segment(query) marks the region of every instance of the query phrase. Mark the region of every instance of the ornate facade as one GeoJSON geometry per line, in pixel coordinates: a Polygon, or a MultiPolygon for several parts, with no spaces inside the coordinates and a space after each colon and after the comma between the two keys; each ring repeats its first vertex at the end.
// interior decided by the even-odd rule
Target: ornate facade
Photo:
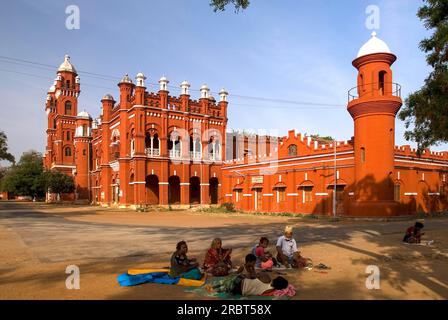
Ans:
{"type": "Polygon", "coordinates": [[[354,137],[347,141],[324,141],[290,131],[286,137],[245,136],[226,133],[227,121],[227,93],[223,88],[219,93],[219,102],[215,101],[206,85],[200,87],[200,100],[191,100],[189,92],[189,84],[185,81],[180,84],[181,93],[179,97],[169,96],[169,81],[163,76],[159,81],[159,91],[155,93],[146,91],[145,77],[142,73],[136,74],[135,83],[126,75],[118,84],[119,94],[117,101],[109,94],[103,96],[100,117],[94,120],[84,111],[77,113],[77,101],[80,91],[80,80],[68,56],[58,70],[57,77],[47,96],[46,108],[48,116],[46,168],[65,172],[74,176],[77,188],[74,198],[106,206],[184,205],[199,204],[205,205],[232,202],[238,209],[249,211],[330,214],[360,216],[392,216],[410,214],[420,211],[439,211],[447,209],[448,173],[448,152],[433,152],[428,149],[420,155],[408,146],[395,146],[395,117],[402,104],[400,86],[393,82],[391,66],[397,58],[384,42],[372,34],[372,38],[361,48],[352,65],[358,70],[357,85],[349,92],[347,109],[354,121],[354,137]]]}

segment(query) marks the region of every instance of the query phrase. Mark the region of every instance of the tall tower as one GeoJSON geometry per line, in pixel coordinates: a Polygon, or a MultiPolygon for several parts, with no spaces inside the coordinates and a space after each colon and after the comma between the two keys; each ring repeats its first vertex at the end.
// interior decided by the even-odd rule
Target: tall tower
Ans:
{"type": "Polygon", "coordinates": [[[349,100],[347,109],[354,121],[355,186],[354,191],[355,200],[349,208],[349,214],[359,216],[389,216],[399,214],[399,204],[394,201],[393,183],[391,178],[394,171],[395,117],[402,104],[400,85],[393,83],[391,66],[396,59],[385,42],[376,37],[376,33],[374,31],[370,40],[360,48],[357,58],[351,63],[358,71],[357,86],[349,91],[349,100]]]}
{"type": "Polygon", "coordinates": [[[80,92],[80,81],[75,68],[70,61],[70,57],[66,55],[63,62],[58,69],[56,78],[53,84],[48,91],[46,101],[46,110],[48,119],[47,136],[47,144],[44,164],[46,169],[51,170],[56,170],[71,175],[76,168],[75,162],[74,145],[74,138],[78,99],[80,92]]]}
{"type": "Polygon", "coordinates": [[[76,129],[74,137],[74,143],[76,167],[74,174],[76,190],[75,192],[77,200],[90,200],[90,179],[89,174],[91,167],[91,142],[92,138],[91,131],[92,119],[86,111],[82,111],[77,114],[76,123],[76,129]]]}

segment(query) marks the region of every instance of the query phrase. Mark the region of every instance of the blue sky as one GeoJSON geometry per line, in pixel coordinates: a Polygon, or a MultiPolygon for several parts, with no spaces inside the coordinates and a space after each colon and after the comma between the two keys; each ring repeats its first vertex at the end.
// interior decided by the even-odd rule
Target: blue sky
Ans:
{"type": "MultiPolygon", "coordinates": [[[[394,81],[402,85],[404,96],[420,87],[429,71],[425,61],[425,56],[418,48],[419,41],[429,34],[415,14],[423,2],[407,0],[382,1],[254,0],[246,11],[235,14],[231,8],[222,13],[214,13],[207,0],[123,1],[80,1],[19,0],[4,2],[0,14],[0,56],[12,57],[56,66],[53,70],[43,67],[8,63],[0,57],[0,127],[8,136],[10,149],[17,158],[24,151],[32,149],[44,152],[46,140],[45,131],[47,125],[44,104],[46,93],[65,54],[69,54],[77,70],[109,75],[118,79],[126,73],[133,77],[140,71],[146,74],[150,83],[155,83],[163,74],[169,78],[170,84],[177,87],[185,79],[197,90],[205,82],[214,93],[224,86],[229,92],[228,129],[276,130],[283,135],[291,128],[299,132],[333,136],[340,140],[348,140],[353,134],[353,121],[346,110],[347,92],[356,83],[356,71],[351,64],[359,49],[370,37],[371,30],[365,29],[366,7],[372,4],[381,8],[379,36],[399,58],[393,67],[394,81]],[[67,6],[75,4],[80,8],[80,30],[68,30],[65,26],[67,6]],[[275,100],[290,100],[304,104],[293,104],[275,100]],[[273,100],[254,99],[246,97],[268,98],[273,100]]],[[[81,73],[81,93],[78,109],[85,109],[95,117],[99,115],[101,98],[106,92],[117,96],[117,79],[97,79],[81,73]]],[[[397,119],[396,145],[409,144],[403,137],[404,125],[397,119]]],[[[447,150],[448,145],[439,145],[433,150],[447,150]]],[[[180,90],[171,87],[171,93],[177,95],[180,90]]],[[[147,90],[156,91],[156,85],[150,85],[147,90]]],[[[192,98],[198,98],[198,91],[192,91],[192,98]]]]}

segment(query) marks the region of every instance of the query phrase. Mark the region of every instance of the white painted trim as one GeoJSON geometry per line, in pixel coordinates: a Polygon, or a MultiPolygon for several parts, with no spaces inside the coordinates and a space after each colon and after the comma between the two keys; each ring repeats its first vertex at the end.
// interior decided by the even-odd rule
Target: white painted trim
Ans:
{"type": "Polygon", "coordinates": [[[263,194],[263,196],[275,196],[271,193],[266,193],[268,194],[263,194]]]}
{"type": "MultiPolygon", "coordinates": [[[[324,160],[308,162],[298,163],[294,163],[282,165],[274,165],[258,168],[239,169],[238,171],[245,171],[257,169],[258,170],[273,168],[286,167],[292,167],[305,165],[309,164],[313,164],[327,162],[334,162],[334,159],[327,159],[329,160],[324,160]]],[[[239,166],[239,167],[256,166],[260,165],[260,163],[255,163],[253,164],[248,164],[239,166]]],[[[350,160],[355,158],[353,157],[349,157],[347,158],[343,158],[337,159],[337,161],[350,160]]],[[[232,169],[234,168],[238,168],[238,166],[234,166],[230,168],[222,168],[222,170],[232,169]]],[[[341,165],[337,167],[341,167],[346,165],[341,165]]],[[[269,163],[273,164],[274,162],[269,163]]]]}
{"type": "Polygon", "coordinates": [[[128,183],[131,185],[134,184],[146,184],[146,181],[135,181],[133,182],[128,183]]]}
{"type": "Polygon", "coordinates": [[[328,193],[324,193],[326,192],[322,193],[315,193],[316,196],[328,196],[328,193]]]}
{"type": "Polygon", "coordinates": [[[251,194],[243,194],[243,197],[250,197],[253,195],[251,194]]]}
{"type": "Polygon", "coordinates": [[[76,169],[76,166],[64,165],[53,165],[51,168],[51,169],[56,168],[69,168],[76,169]]]}
{"type": "Polygon", "coordinates": [[[287,193],[287,196],[298,196],[298,193],[287,193]]]}
{"type": "Polygon", "coordinates": [[[190,185],[190,183],[180,183],[181,186],[185,186],[190,185]]]}
{"type": "Polygon", "coordinates": [[[110,127],[109,129],[111,130],[120,125],[120,122],[117,122],[117,123],[110,127]]]}
{"type": "Polygon", "coordinates": [[[395,160],[397,162],[412,163],[417,164],[421,164],[433,166],[444,166],[448,167],[448,163],[439,162],[433,161],[430,162],[418,161],[402,160],[396,157],[395,160]]]}
{"type": "Polygon", "coordinates": [[[225,194],[225,197],[232,197],[234,195],[230,194],[225,194]]]}
{"type": "Polygon", "coordinates": [[[419,194],[416,192],[405,192],[404,195],[407,196],[415,196],[419,194]]]}
{"type": "Polygon", "coordinates": [[[159,182],[159,185],[169,185],[169,182],[159,182]]]}
{"type": "Polygon", "coordinates": [[[207,183],[201,183],[200,186],[208,186],[211,184],[207,183]]]}
{"type": "Polygon", "coordinates": [[[135,113],[131,115],[127,118],[130,119],[131,119],[135,117],[135,113]]]}
{"type": "MultiPolygon", "coordinates": [[[[269,164],[280,162],[290,162],[298,160],[309,159],[320,158],[332,156],[330,157],[334,157],[334,153],[327,153],[325,154],[318,155],[312,156],[307,156],[277,160],[260,162],[248,164],[232,166],[226,168],[222,168],[224,171],[224,169],[228,170],[230,169],[248,166],[258,165],[269,164]]],[[[336,155],[343,155],[354,154],[354,152],[352,151],[346,151],[348,152],[344,152],[336,153],[336,155]]],[[[327,161],[334,161],[334,159],[331,159],[327,161]]],[[[336,159],[340,161],[345,159],[336,159]]],[[[349,159],[353,159],[353,156],[352,158],[349,159]]]]}
{"type": "Polygon", "coordinates": [[[440,193],[438,192],[429,192],[428,195],[431,196],[440,196],[440,193]]]}

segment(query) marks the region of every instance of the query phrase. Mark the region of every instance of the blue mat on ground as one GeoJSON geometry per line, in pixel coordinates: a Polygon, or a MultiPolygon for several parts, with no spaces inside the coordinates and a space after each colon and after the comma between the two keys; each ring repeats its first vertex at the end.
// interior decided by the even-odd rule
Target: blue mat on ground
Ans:
{"type": "Polygon", "coordinates": [[[140,274],[136,275],[122,274],[117,277],[117,280],[120,286],[133,286],[145,283],[170,284],[173,285],[179,283],[180,277],[173,278],[169,276],[169,274],[165,272],[153,272],[155,273],[140,274]]]}

